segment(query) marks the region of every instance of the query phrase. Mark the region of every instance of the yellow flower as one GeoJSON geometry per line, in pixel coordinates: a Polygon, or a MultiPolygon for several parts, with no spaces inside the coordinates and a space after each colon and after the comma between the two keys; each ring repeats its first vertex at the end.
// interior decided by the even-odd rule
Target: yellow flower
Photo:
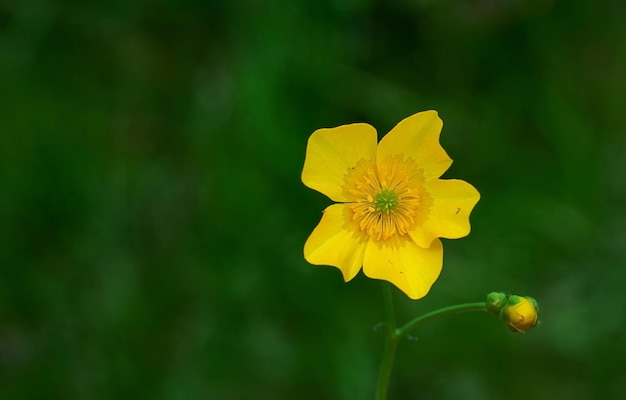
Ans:
{"type": "Polygon", "coordinates": [[[536,326],[538,319],[538,307],[536,301],[532,298],[528,296],[524,297],[512,295],[509,298],[507,305],[503,310],[503,317],[511,329],[517,332],[526,333],[524,332],[536,326]]]}
{"type": "Polygon", "coordinates": [[[311,264],[335,266],[340,269],[346,282],[352,279],[362,267],[366,276],[391,282],[412,299],[424,298],[442,270],[443,252],[440,238],[460,238],[470,233],[469,214],[481,196],[476,189],[465,181],[437,179],[450,167],[452,161],[438,142],[443,123],[434,110],[415,114],[401,121],[378,144],[376,129],[367,124],[358,123],[314,131],[309,139],[301,178],[305,185],[324,194],[337,203],[326,208],[320,222],[306,242],[304,248],[305,259],[311,264]]]}

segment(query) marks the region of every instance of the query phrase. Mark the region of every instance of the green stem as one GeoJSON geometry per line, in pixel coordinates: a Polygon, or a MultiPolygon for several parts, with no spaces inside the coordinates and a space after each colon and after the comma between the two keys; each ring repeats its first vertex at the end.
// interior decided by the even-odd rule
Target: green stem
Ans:
{"type": "Polygon", "coordinates": [[[395,355],[400,338],[416,327],[430,320],[452,314],[468,312],[479,312],[488,311],[486,302],[467,303],[445,307],[439,309],[420,316],[412,320],[400,328],[396,328],[396,322],[392,296],[391,285],[387,282],[383,282],[383,293],[385,305],[385,330],[386,334],[385,345],[379,373],[376,395],[376,400],[386,400],[395,355]]]}
{"type": "Polygon", "coordinates": [[[486,304],[485,302],[478,302],[474,303],[467,303],[445,307],[425,314],[418,317],[409,322],[402,327],[396,330],[396,335],[399,336],[405,335],[410,330],[423,323],[436,318],[457,313],[470,312],[476,312],[487,311],[486,304]]]}
{"type": "Polygon", "coordinates": [[[401,336],[397,334],[391,287],[388,282],[383,282],[383,293],[385,305],[385,318],[386,316],[385,327],[386,335],[385,344],[378,380],[376,395],[376,400],[386,400],[395,354],[399,340],[401,336]]]}

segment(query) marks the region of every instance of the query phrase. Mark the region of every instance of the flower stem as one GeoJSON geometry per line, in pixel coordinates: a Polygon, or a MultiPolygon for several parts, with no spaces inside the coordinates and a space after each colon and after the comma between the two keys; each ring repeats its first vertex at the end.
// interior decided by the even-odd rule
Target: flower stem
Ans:
{"type": "Polygon", "coordinates": [[[406,324],[402,327],[396,330],[396,334],[399,336],[405,335],[410,330],[423,323],[436,318],[458,313],[469,312],[476,312],[487,311],[486,304],[485,302],[478,302],[474,303],[467,303],[450,306],[441,308],[417,317],[406,324]]]}
{"type": "Polygon", "coordinates": [[[395,312],[394,311],[391,287],[388,282],[383,282],[383,293],[385,305],[385,330],[386,334],[385,345],[379,373],[376,395],[376,400],[386,400],[387,396],[394,359],[399,340],[411,330],[420,325],[430,320],[452,314],[467,312],[477,312],[488,311],[485,302],[467,303],[445,307],[439,309],[420,316],[412,320],[400,328],[396,328],[395,312]]]}
{"type": "Polygon", "coordinates": [[[395,354],[400,337],[402,337],[397,334],[391,287],[388,282],[383,282],[383,294],[385,305],[385,314],[386,319],[385,324],[386,337],[384,350],[380,368],[376,393],[376,400],[386,400],[395,354]]]}

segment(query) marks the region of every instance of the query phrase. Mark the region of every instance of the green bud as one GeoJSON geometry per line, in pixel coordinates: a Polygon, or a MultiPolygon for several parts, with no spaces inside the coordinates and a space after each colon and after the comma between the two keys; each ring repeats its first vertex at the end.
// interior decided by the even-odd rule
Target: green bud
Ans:
{"type": "Polygon", "coordinates": [[[492,292],[487,295],[486,305],[489,312],[495,315],[500,315],[503,308],[507,303],[507,297],[505,293],[499,292],[492,292]]]}

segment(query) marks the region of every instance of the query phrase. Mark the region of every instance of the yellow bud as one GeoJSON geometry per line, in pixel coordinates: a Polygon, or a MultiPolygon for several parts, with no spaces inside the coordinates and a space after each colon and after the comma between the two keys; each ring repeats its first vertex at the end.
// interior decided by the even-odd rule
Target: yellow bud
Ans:
{"type": "Polygon", "coordinates": [[[513,330],[517,332],[523,333],[537,325],[538,318],[538,307],[536,302],[533,298],[511,295],[508,300],[506,307],[504,308],[502,317],[513,330]]]}

